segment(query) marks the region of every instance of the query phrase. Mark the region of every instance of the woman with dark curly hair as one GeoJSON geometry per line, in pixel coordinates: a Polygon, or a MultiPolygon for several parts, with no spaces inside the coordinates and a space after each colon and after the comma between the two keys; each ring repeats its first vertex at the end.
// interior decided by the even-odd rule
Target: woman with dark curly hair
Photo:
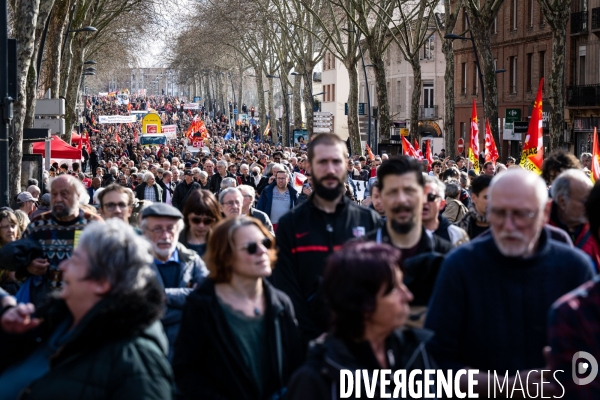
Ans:
{"type": "Polygon", "coordinates": [[[183,210],[185,228],[181,233],[179,237],[179,242],[188,248],[197,252],[200,257],[203,257],[206,251],[206,246],[211,229],[222,218],[220,208],[218,201],[210,191],[201,189],[194,189],[187,197],[183,210]]]}
{"type": "MultiPolygon", "coordinates": [[[[389,368],[392,372],[404,368],[409,375],[411,369],[435,368],[423,345],[432,335],[424,330],[400,330],[406,322],[409,315],[409,302],[414,298],[403,282],[403,276],[399,266],[400,251],[386,244],[354,241],[348,243],[340,250],[330,255],[323,279],[323,289],[331,314],[331,332],[312,342],[307,363],[293,376],[288,389],[288,399],[310,399],[315,400],[338,399],[340,392],[340,373],[342,369],[371,371],[389,368]]],[[[363,386],[361,392],[366,393],[363,386]]]]}
{"type": "Polygon", "coordinates": [[[551,186],[555,178],[563,171],[567,169],[577,169],[581,167],[578,159],[572,154],[562,149],[558,149],[549,154],[545,159],[542,165],[542,177],[546,182],[548,186],[551,186]]]}

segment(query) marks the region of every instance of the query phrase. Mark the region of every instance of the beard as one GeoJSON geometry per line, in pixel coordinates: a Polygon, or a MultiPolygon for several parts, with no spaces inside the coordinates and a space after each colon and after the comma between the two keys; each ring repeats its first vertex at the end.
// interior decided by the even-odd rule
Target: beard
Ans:
{"type": "Polygon", "coordinates": [[[398,234],[407,234],[416,226],[415,215],[413,211],[410,207],[402,206],[398,206],[392,209],[392,215],[402,211],[407,211],[412,213],[410,220],[405,222],[397,222],[394,218],[390,218],[391,224],[392,229],[398,234]]]}
{"type": "Polygon", "coordinates": [[[331,201],[335,199],[344,194],[345,190],[344,182],[334,175],[327,175],[322,178],[313,180],[314,191],[316,195],[323,199],[327,201],[331,201]],[[333,188],[329,188],[323,185],[322,183],[325,179],[329,179],[332,178],[338,180],[338,184],[333,188]]]}
{"type": "Polygon", "coordinates": [[[70,208],[64,203],[56,203],[52,205],[52,213],[55,217],[59,218],[63,218],[68,216],[74,213],[74,208],[70,208]]]}
{"type": "Polygon", "coordinates": [[[152,242],[152,246],[155,253],[157,255],[163,258],[167,258],[171,256],[171,255],[175,250],[177,245],[177,241],[170,242],[166,241],[160,241],[157,243],[152,242]],[[160,244],[169,244],[170,246],[169,248],[165,249],[158,246],[160,244]]]}

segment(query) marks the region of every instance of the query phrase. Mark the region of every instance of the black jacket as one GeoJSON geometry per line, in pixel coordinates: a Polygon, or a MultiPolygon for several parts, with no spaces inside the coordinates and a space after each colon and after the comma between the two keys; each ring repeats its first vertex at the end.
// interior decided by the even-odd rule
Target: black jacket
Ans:
{"type": "MultiPolygon", "coordinates": [[[[134,190],[137,199],[140,200],[146,200],[145,197],[145,190],[147,186],[146,182],[143,182],[143,183],[137,186],[134,190]]],[[[156,183],[153,185],[157,202],[163,202],[163,189],[156,183]]]]}
{"type": "MultiPolygon", "coordinates": [[[[245,399],[260,400],[259,388],[246,367],[242,354],[236,344],[236,340],[217,298],[214,283],[211,279],[206,279],[187,299],[184,309],[179,334],[175,343],[175,352],[173,362],[177,386],[188,399],[232,399],[241,400],[245,399]]],[[[293,309],[289,298],[283,293],[275,289],[267,282],[263,280],[267,306],[265,311],[269,366],[269,371],[264,374],[268,381],[264,382],[262,398],[268,399],[286,385],[291,375],[301,363],[301,354],[300,341],[293,309]],[[282,376],[279,376],[277,336],[277,326],[279,326],[282,376]]]]}
{"type": "MultiPolygon", "coordinates": [[[[211,176],[209,184],[209,190],[214,194],[215,194],[219,193],[221,185],[221,183],[224,178],[218,172],[211,176]]],[[[229,177],[233,178],[237,180],[235,176],[229,172],[227,172],[225,177],[229,177]]]]}
{"type": "MultiPolygon", "coordinates": [[[[126,400],[145,399],[172,399],[174,382],[171,369],[165,355],[168,345],[158,319],[163,309],[163,294],[156,281],[152,279],[143,290],[118,296],[107,296],[94,306],[71,332],[65,342],[50,359],[50,370],[32,383],[22,392],[21,399],[77,399],[88,400],[109,398],[126,400]]],[[[41,325],[25,334],[13,335],[0,332],[0,371],[26,358],[41,345],[46,345],[47,341],[58,327],[72,319],[71,314],[63,300],[54,298],[37,312],[37,316],[44,319],[41,325]]]]}
{"type": "Polygon", "coordinates": [[[278,257],[276,266],[270,279],[274,286],[286,293],[293,302],[302,335],[306,343],[327,330],[327,318],[321,295],[317,296],[327,257],[350,239],[357,238],[381,225],[381,218],[373,211],[357,205],[344,195],[333,214],[324,213],[313,204],[313,194],[309,200],[296,207],[281,217],[278,224],[277,235],[278,257]]]}
{"type": "MultiPolygon", "coordinates": [[[[340,372],[343,368],[351,371],[368,369],[372,374],[373,370],[382,368],[377,361],[368,342],[349,342],[328,334],[325,338],[311,342],[307,363],[295,373],[289,385],[286,400],[336,400],[340,398],[340,372]]],[[[434,362],[428,354],[423,344],[429,340],[433,335],[432,331],[416,330],[396,330],[386,339],[385,344],[388,356],[389,367],[393,374],[396,370],[405,369],[408,381],[408,376],[412,370],[422,370],[435,368],[434,362]]],[[[377,379],[376,383],[375,398],[379,399],[381,391],[379,384],[381,380],[377,379]]],[[[366,398],[365,386],[362,385],[361,398],[366,398]]],[[[393,380],[388,388],[390,395],[394,386],[393,380]]],[[[423,375],[417,375],[423,385],[423,375]]],[[[430,388],[430,393],[436,393],[435,388],[430,388]]],[[[359,398],[353,390],[353,398],[359,398]]]]}
{"type": "Polygon", "coordinates": [[[172,200],[172,205],[177,208],[181,211],[190,192],[195,189],[200,189],[201,185],[194,181],[188,185],[185,180],[181,181],[175,188],[172,200]]]}
{"type": "MultiPolygon", "coordinates": [[[[416,255],[404,260],[402,267],[404,276],[404,283],[413,294],[414,298],[410,306],[426,306],[431,296],[439,270],[444,259],[444,255],[452,249],[453,245],[448,241],[436,235],[429,235],[423,227],[416,255]]],[[[387,225],[383,225],[381,228],[368,233],[366,239],[371,241],[375,241],[392,245],[387,229],[387,225]]]]}

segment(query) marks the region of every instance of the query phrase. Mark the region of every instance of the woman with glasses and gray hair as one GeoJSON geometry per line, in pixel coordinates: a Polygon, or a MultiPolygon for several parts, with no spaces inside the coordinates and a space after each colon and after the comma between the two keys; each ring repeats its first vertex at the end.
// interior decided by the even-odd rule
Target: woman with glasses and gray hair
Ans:
{"type": "Polygon", "coordinates": [[[205,260],[211,275],[187,299],[175,348],[173,363],[177,385],[187,398],[226,399],[277,399],[282,397],[290,376],[301,361],[302,346],[291,301],[287,295],[273,287],[266,279],[271,274],[276,255],[274,238],[257,219],[246,217],[232,217],[220,222],[213,229],[209,239],[205,260]]]}
{"type": "Polygon", "coordinates": [[[149,265],[153,262],[150,244],[120,219],[110,219],[106,223],[92,222],[82,233],[71,257],[59,264],[63,275],[62,291],[37,311],[32,304],[21,304],[4,312],[1,319],[0,344],[0,399],[15,399],[20,395],[32,399],[40,398],[99,399],[119,398],[136,399],[170,399],[174,396],[172,372],[165,355],[168,348],[167,341],[159,322],[164,306],[163,293],[149,265]]]}

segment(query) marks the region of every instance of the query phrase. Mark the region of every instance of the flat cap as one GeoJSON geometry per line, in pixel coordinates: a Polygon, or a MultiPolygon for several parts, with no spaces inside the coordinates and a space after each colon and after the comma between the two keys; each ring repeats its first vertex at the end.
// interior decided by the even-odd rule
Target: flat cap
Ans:
{"type": "Polygon", "coordinates": [[[142,219],[149,217],[166,217],[176,219],[183,219],[183,216],[180,211],[176,208],[167,204],[163,203],[154,203],[143,210],[142,215],[142,219]]]}

